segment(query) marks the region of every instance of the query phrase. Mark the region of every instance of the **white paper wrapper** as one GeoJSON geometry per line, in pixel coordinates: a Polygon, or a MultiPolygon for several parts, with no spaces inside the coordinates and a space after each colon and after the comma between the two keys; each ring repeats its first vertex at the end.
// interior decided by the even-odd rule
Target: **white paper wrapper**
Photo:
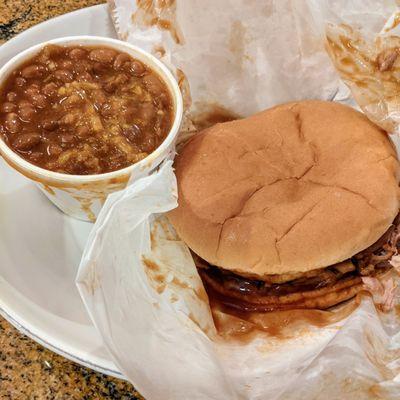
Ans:
{"type": "Polygon", "coordinates": [[[182,76],[178,71],[182,71],[190,86],[191,108],[192,114],[207,112],[212,107],[222,107],[235,114],[245,116],[285,101],[309,98],[333,99],[337,92],[340,81],[323,47],[321,24],[321,12],[325,7],[316,6],[313,1],[292,1],[286,0],[270,1],[220,0],[177,0],[176,6],[164,11],[162,5],[176,3],[172,1],[150,1],[114,0],[112,13],[119,37],[136,44],[157,55],[162,55],[161,59],[175,71],[180,81],[182,76]],[[151,3],[155,5],[157,17],[172,25],[173,30],[159,29],[154,25],[148,25],[148,21],[143,15],[143,9],[151,9],[151,3]]]}
{"type": "Polygon", "coordinates": [[[400,78],[399,74],[400,60],[400,9],[396,9],[384,25],[366,32],[356,26],[350,26],[346,24],[329,24],[327,28],[327,49],[338,71],[351,90],[353,95],[357,102],[370,119],[390,133],[400,133],[400,78]]]}
{"type": "Polygon", "coordinates": [[[358,308],[347,318],[331,326],[320,328],[308,327],[292,332],[292,337],[283,339],[262,334],[248,343],[221,340],[217,338],[208,303],[204,300],[202,284],[187,247],[175,235],[162,213],[176,206],[176,184],[171,162],[167,162],[156,174],[139,180],[122,192],[112,195],[99,217],[84,254],[78,278],[78,286],[86,305],[114,360],[121,370],[147,399],[327,399],[375,399],[378,395],[385,399],[398,399],[400,394],[400,357],[400,322],[395,312],[379,316],[370,298],[364,298],[358,308]]]}
{"type": "MultiPolygon", "coordinates": [[[[171,161],[166,161],[156,173],[132,183],[124,191],[110,195],[99,216],[86,246],[77,279],[78,286],[89,313],[117,365],[125,375],[148,400],[189,399],[253,400],[258,399],[400,399],[400,322],[394,310],[388,314],[378,314],[370,297],[364,297],[359,307],[348,317],[331,325],[318,328],[311,324],[304,324],[283,336],[261,334],[248,341],[223,340],[218,336],[202,284],[187,247],[177,237],[163,214],[177,205],[176,184],[171,161]]],[[[191,101],[190,112],[192,116],[215,104],[240,115],[247,115],[280,102],[305,98],[346,99],[346,92],[340,90],[340,83],[323,49],[323,31],[325,21],[342,19],[374,29],[384,22],[393,10],[393,2],[357,1],[321,1],[177,0],[175,12],[165,14],[162,18],[176,22],[184,44],[176,43],[168,30],[132,23],[132,14],[137,9],[134,1],[114,0],[113,15],[121,37],[154,51],[165,50],[164,59],[183,70],[190,86],[191,101]],[[230,38],[242,29],[244,39],[239,51],[229,47],[230,38]]]]}

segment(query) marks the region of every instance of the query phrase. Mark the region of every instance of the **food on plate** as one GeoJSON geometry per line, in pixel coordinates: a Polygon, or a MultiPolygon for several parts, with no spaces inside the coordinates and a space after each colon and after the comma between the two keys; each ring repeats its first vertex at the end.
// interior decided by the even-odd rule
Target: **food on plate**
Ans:
{"type": "Polygon", "coordinates": [[[171,96],[167,87],[155,71],[126,53],[108,47],[70,46],[47,45],[35,56],[24,63],[8,76],[0,91],[0,135],[10,148],[30,163],[52,171],[77,175],[100,174],[122,169],[144,158],[159,146],[170,131],[174,114],[171,96]]]}
{"type": "Polygon", "coordinates": [[[332,102],[302,101],[280,105],[245,119],[215,125],[194,136],[182,149],[175,162],[179,199],[179,207],[169,213],[169,219],[182,239],[187,243],[193,253],[195,262],[209,295],[226,305],[241,311],[265,312],[275,310],[310,308],[325,309],[351,298],[363,289],[362,277],[381,278],[392,267],[390,262],[400,246],[399,189],[399,162],[393,145],[386,133],[352,108],[332,102]]]}

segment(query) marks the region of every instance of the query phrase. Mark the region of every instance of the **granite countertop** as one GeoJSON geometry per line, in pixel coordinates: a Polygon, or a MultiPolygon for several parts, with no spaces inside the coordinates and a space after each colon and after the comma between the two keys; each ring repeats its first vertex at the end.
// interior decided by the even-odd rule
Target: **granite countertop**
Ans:
{"type": "MultiPolygon", "coordinates": [[[[117,399],[126,400],[143,399],[129,383],[100,374],[80,366],[61,357],[39,345],[20,333],[0,316],[0,399],[19,400],[46,400],[61,399],[75,400],[82,399],[86,400],[117,399]]],[[[0,44],[20,32],[46,19],[84,7],[105,2],[100,0],[0,0],[0,44]]]]}

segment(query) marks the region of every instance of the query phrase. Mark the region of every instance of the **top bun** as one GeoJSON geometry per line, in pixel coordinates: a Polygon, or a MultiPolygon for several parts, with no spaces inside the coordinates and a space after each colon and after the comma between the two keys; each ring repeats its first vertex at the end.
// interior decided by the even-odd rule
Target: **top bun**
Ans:
{"type": "Polygon", "coordinates": [[[392,143],[385,132],[371,122],[361,113],[349,107],[332,102],[314,101],[301,101],[281,105],[241,120],[218,124],[194,136],[184,147],[176,159],[175,164],[179,195],[179,207],[169,213],[169,218],[180,236],[193,251],[210,263],[245,276],[260,277],[264,275],[302,272],[325,267],[345,260],[374,243],[387,230],[399,211],[399,163],[392,143]]]}

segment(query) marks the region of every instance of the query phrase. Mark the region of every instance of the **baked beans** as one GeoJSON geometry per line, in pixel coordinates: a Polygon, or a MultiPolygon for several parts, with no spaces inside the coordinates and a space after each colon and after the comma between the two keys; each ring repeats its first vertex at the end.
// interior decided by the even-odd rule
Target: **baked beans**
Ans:
{"type": "Polygon", "coordinates": [[[99,174],[117,170],[126,167],[143,159],[160,145],[170,130],[173,118],[173,109],[171,96],[166,86],[157,74],[148,67],[128,54],[106,47],[65,46],[47,45],[35,56],[11,73],[0,89],[0,134],[9,147],[29,162],[46,169],[58,172],[78,175],[99,174]]]}

